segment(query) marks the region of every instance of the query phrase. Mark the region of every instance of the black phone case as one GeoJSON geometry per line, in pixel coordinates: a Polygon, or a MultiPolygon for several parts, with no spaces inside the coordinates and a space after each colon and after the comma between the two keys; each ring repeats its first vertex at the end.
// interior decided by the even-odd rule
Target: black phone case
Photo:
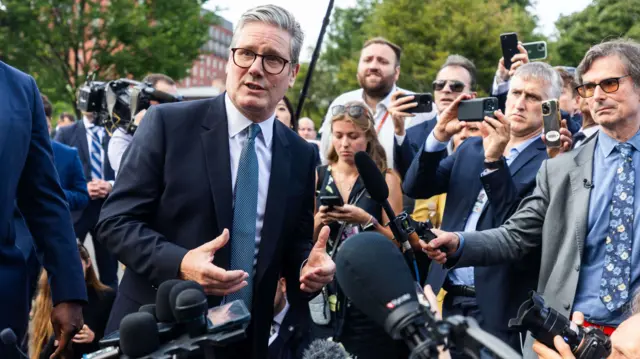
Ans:
{"type": "Polygon", "coordinates": [[[469,122],[478,122],[483,121],[486,116],[495,118],[494,111],[498,110],[498,100],[494,97],[489,97],[487,98],[480,98],[462,101],[460,103],[458,107],[458,120],[469,122]]]}
{"type": "Polygon", "coordinates": [[[404,112],[413,114],[418,113],[427,113],[433,111],[433,97],[431,93],[423,93],[421,94],[412,94],[402,95],[398,96],[398,99],[403,97],[410,96],[415,96],[414,101],[411,102],[417,102],[418,104],[415,108],[406,109],[404,112]]]}
{"type": "Polygon", "coordinates": [[[516,33],[506,33],[500,35],[501,44],[504,61],[504,66],[508,71],[511,67],[512,63],[511,62],[511,58],[515,55],[519,53],[518,47],[518,39],[516,33]]]}
{"type": "Polygon", "coordinates": [[[338,196],[322,196],[319,198],[321,205],[322,205],[330,207],[339,207],[344,205],[344,203],[342,197],[338,196]]]}

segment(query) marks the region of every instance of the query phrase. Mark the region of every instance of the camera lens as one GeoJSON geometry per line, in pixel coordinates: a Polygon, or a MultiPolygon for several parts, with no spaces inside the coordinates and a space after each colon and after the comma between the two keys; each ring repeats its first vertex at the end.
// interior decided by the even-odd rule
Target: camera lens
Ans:
{"type": "Polygon", "coordinates": [[[545,102],[542,106],[543,115],[549,115],[551,111],[550,106],[547,104],[545,102]]]}
{"type": "Polygon", "coordinates": [[[537,47],[538,51],[544,51],[544,44],[539,44],[537,47]]]}

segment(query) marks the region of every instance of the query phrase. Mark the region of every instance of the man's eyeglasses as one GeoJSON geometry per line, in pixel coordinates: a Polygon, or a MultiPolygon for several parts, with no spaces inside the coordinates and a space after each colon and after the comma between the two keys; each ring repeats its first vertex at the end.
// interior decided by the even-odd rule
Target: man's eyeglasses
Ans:
{"type": "Polygon", "coordinates": [[[276,55],[270,55],[258,54],[250,50],[241,48],[232,48],[231,50],[233,54],[233,62],[239,67],[246,69],[252,66],[258,56],[262,58],[262,67],[268,74],[275,75],[279,74],[283,71],[285,67],[290,61],[276,55]]]}
{"type": "Polygon", "coordinates": [[[598,83],[586,83],[579,86],[575,88],[579,95],[584,98],[589,98],[593,96],[595,92],[596,87],[600,86],[602,90],[606,93],[611,93],[616,92],[619,88],[619,84],[621,79],[631,76],[629,75],[618,77],[605,79],[598,83]]]}
{"type": "Polygon", "coordinates": [[[449,82],[449,87],[452,92],[461,92],[465,89],[465,84],[463,82],[455,80],[437,80],[432,83],[433,89],[435,91],[442,91],[449,82]]]}

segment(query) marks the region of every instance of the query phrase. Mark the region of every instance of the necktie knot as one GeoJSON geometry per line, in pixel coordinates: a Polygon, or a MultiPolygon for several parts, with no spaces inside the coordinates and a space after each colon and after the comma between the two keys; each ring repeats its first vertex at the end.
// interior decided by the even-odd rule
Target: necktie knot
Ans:
{"type": "Polygon", "coordinates": [[[253,141],[261,131],[261,129],[259,125],[254,123],[249,126],[249,140],[253,141]]]}
{"type": "Polygon", "coordinates": [[[623,158],[626,159],[630,158],[632,153],[633,149],[632,145],[628,143],[619,143],[616,147],[616,148],[620,153],[623,158]]]}

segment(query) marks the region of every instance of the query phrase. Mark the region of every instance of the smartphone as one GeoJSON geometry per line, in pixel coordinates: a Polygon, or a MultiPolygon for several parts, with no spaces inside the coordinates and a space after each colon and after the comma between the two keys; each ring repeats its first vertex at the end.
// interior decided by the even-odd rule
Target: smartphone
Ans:
{"type": "Polygon", "coordinates": [[[557,100],[549,100],[545,101],[541,104],[542,108],[544,131],[546,142],[546,146],[552,148],[560,147],[561,143],[560,138],[560,125],[561,117],[557,100]]]}
{"type": "Polygon", "coordinates": [[[249,324],[251,316],[243,301],[239,300],[236,300],[229,303],[208,309],[207,317],[211,325],[208,329],[208,333],[214,333],[218,331],[226,330],[230,328],[235,329],[249,324]]]}
{"type": "Polygon", "coordinates": [[[319,198],[321,204],[330,208],[343,206],[344,204],[342,197],[338,195],[324,195],[319,198]]]}
{"type": "Polygon", "coordinates": [[[548,55],[547,50],[547,43],[544,41],[538,41],[536,42],[524,43],[523,46],[527,52],[530,60],[539,60],[546,59],[548,55]]]}
{"type": "Polygon", "coordinates": [[[483,121],[486,116],[495,118],[494,112],[498,109],[498,99],[494,97],[489,97],[485,98],[479,98],[461,101],[458,107],[458,121],[476,122],[483,121]]]}
{"type": "Polygon", "coordinates": [[[416,113],[427,113],[433,111],[433,97],[431,93],[418,93],[414,94],[407,94],[398,96],[398,99],[404,97],[410,96],[414,96],[414,101],[411,102],[417,102],[417,106],[415,107],[404,110],[403,112],[415,114],[416,113]]]}
{"type": "Polygon", "coordinates": [[[513,33],[505,33],[500,35],[500,39],[504,61],[504,65],[507,70],[510,70],[512,64],[511,59],[515,55],[520,53],[518,49],[518,39],[516,33],[512,32],[513,33]]]}

